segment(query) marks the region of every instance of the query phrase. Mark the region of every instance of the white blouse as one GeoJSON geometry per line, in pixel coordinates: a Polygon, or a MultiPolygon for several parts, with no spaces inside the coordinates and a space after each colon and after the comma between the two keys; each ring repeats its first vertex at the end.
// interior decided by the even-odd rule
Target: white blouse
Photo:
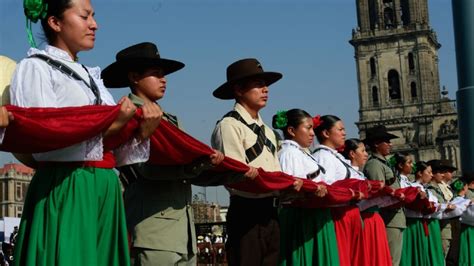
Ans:
{"type": "Polygon", "coordinates": [[[471,225],[469,226],[474,226],[474,205],[470,204],[472,205],[467,206],[466,210],[465,210],[460,218],[461,223],[471,225]]]}
{"type": "Polygon", "coordinates": [[[403,188],[410,187],[412,182],[409,179],[406,175],[401,174],[399,175],[400,177],[400,184],[401,188],[403,188]]]}
{"type": "MultiPolygon", "coordinates": [[[[93,105],[96,97],[91,90],[83,81],[79,81],[50,66],[47,62],[38,58],[25,58],[17,65],[10,88],[10,94],[11,104],[23,107],[69,107],[93,105]]],[[[98,161],[102,160],[103,153],[102,136],[100,135],[72,146],[48,152],[32,154],[37,161],[98,161]]],[[[100,67],[91,68],[86,66],[87,72],[82,65],[72,60],[68,53],[56,47],[47,45],[43,51],[32,47],[28,52],[28,56],[36,54],[43,54],[63,63],[72,69],[78,74],[87,82],[90,80],[87,70],[95,82],[99,90],[101,99],[104,105],[116,105],[113,97],[105,87],[100,77],[100,67]]],[[[137,154],[132,149],[130,156],[126,156],[128,162],[142,162],[147,160],[149,156],[149,147],[146,154],[137,154]]],[[[147,140],[139,145],[149,146],[149,142],[147,140]]],[[[141,153],[145,149],[138,149],[141,153]]],[[[136,143],[136,140],[130,141],[136,143]]],[[[117,161],[118,165],[122,163],[117,161]]]]}
{"type": "Polygon", "coordinates": [[[339,180],[342,180],[346,178],[348,169],[341,161],[347,162],[347,165],[351,165],[351,162],[343,157],[342,155],[335,150],[329,147],[324,145],[319,145],[313,155],[316,160],[318,164],[322,166],[325,170],[325,174],[321,174],[321,180],[328,184],[331,184],[339,180]]]}
{"type": "MultiPolygon", "coordinates": [[[[290,175],[306,179],[308,175],[318,172],[320,168],[314,157],[310,154],[296,142],[292,140],[285,140],[281,142],[281,149],[278,154],[279,159],[282,171],[290,175]]],[[[315,182],[322,182],[321,175],[319,174],[311,179],[315,182]]]]}
{"type": "Polygon", "coordinates": [[[428,198],[428,201],[433,203],[436,209],[436,211],[435,212],[430,214],[424,215],[420,212],[408,209],[405,209],[405,214],[407,217],[416,218],[440,219],[443,219],[450,218],[453,213],[449,214],[444,212],[446,210],[447,204],[440,204],[438,201],[437,197],[430,191],[426,189],[425,188],[420,182],[416,181],[414,182],[408,182],[407,185],[409,187],[416,187],[427,194],[428,198]]]}

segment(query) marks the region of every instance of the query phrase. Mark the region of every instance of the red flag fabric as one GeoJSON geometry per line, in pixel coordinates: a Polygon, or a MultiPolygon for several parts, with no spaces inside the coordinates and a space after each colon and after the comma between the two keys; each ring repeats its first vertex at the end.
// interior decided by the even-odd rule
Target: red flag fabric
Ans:
{"type": "MultiPolygon", "coordinates": [[[[7,128],[0,150],[19,153],[31,153],[44,152],[62,148],[87,140],[104,132],[115,120],[120,110],[120,106],[92,106],[53,108],[24,108],[8,105],[7,110],[13,113],[14,119],[7,128]]],[[[157,129],[150,139],[151,143],[151,152],[149,162],[160,165],[177,165],[188,164],[201,157],[211,155],[214,150],[166,121],[162,121],[157,129]]],[[[377,196],[391,194],[398,198],[403,199],[400,203],[418,208],[427,204],[417,202],[417,193],[409,189],[400,189],[395,191],[378,183],[352,179],[346,179],[327,186],[328,193],[324,198],[311,197],[304,202],[306,207],[318,207],[346,203],[356,198],[377,196]]],[[[259,174],[255,180],[229,184],[233,188],[249,192],[262,193],[278,190],[292,189],[296,178],[281,172],[269,172],[259,169],[259,174]]],[[[127,141],[137,130],[141,117],[140,108],[134,117],[117,135],[104,139],[104,150],[110,150],[127,141]]],[[[246,164],[225,156],[224,162],[206,173],[230,171],[244,173],[250,169],[246,164]]],[[[317,190],[318,184],[304,178],[302,191],[310,195],[317,190]]]]}
{"type": "Polygon", "coordinates": [[[6,129],[3,141],[0,146],[0,150],[16,153],[36,153],[49,151],[67,147],[91,138],[98,135],[109,127],[113,122],[117,116],[121,106],[91,106],[75,107],[53,108],[23,108],[7,104],[6,109],[13,114],[14,118],[6,129]]]}

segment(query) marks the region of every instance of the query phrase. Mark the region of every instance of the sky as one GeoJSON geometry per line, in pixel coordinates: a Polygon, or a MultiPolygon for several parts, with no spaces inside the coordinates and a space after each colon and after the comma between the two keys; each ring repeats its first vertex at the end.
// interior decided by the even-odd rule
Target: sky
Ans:
{"type": "MultiPolygon", "coordinates": [[[[140,42],[148,41],[156,43],[162,57],[177,60],[187,64],[184,69],[167,76],[167,89],[165,97],[159,101],[164,110],[178,116],[186,131],[203,142],[209,144],[212,131],[216,123],[233,105],[233,101],[217,100],[211,92],[226,81],[226,67],[236,60],[252,57],[259,59],[265,71],[275,71],[283,73],[283,78],[271,86],[269,104],[260,112],[263,118],[270,126],[272,115],[281,110],[300,108],[312,114],[335,114],[344,121],[348,137],[359,137],[355,123],[358,119],[358,89],[353,47],[348,42],[351,38],[352,29],[357,27],[356,0],[92,0],[99,28],[94,49],[79,54],[80,62],[86,65],[104,68],[115,60],[115,54],[121,49],[140,42]]],[[[430,24],[435,31],[442,46],[439,52],[439,65],[441,86],[446,86],[450,97],[454,99],[457,88],[456,68],[451,0],[429,0],[430,24]]],[[[25,20],[21,0],[0,0],[0,55],[7,56],[18,62],[25,56],[29,47],[25,27],[25,20]]],[[[222,188],[194,188],[194,193],[206,193],[208,201],[217,201],[221,204],[228,205],[228,193],[222,188]]],[[[111,90],[116,100],[128,93],[128,88],[111,90]]],[[[0,153],[0,165],[15,160],[10,154],[0,153]]],[[[41,43],[41,32],[39,23],[33,26],[37,43],[41,43]]]]}

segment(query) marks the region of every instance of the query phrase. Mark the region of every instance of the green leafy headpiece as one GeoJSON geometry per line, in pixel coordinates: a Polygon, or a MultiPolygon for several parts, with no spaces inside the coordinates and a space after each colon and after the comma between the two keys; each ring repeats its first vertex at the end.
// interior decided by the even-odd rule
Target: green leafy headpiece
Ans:
{"type": "Polygon", "coordinates": [[[24,11],[26,18],[26,27],[28,36],[28,40],[31,47],[37,47],[34,38],[32,31],[32,22],[35,23],[40,19],[41,19],[45,18],[47,14],[48,6],[44,1],[45,0],[24,0],[23,7],[24,5],[24,11]]]}

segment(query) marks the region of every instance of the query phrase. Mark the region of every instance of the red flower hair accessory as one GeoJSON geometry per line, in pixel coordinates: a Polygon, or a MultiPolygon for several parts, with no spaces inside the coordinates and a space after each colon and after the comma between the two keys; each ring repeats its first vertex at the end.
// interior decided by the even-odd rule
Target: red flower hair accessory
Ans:
{"type": "Polygon", "coordinates": [[[313,129],[315,129],[320,126],[323,122],[321,119],[321,117],[322,116],[319,115],[315,116],[313,119],[312,117],[313,123],[313,129]]]}
{"type": "Polygon", "coordinates": [[[342,153],[344,151],[345,147],[345,145],[343,145],[339,147],[336,149],[339,153],[342,153]]]}

